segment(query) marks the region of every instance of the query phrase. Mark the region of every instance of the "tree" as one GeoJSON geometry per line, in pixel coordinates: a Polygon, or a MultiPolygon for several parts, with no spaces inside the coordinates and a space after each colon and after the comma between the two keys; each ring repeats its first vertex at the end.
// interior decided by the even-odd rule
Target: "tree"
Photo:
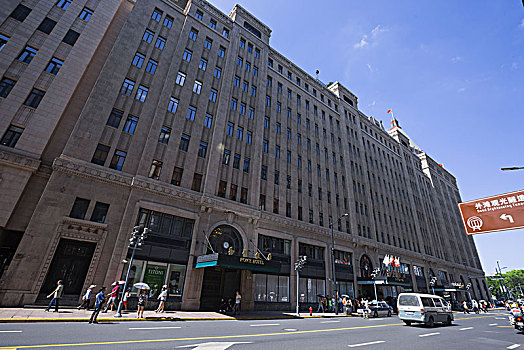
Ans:
{"type": "MultiPolygon", "coordinates": [[[[524,290],[524,270],[513,270],[501,275],[504,277],[504,282],[508,291],[510,291],[513,297],[524,297],[522,293],[524,290]]],[[[504,295],[502,287],[502,280],[499,278],[486,278],[488,285],[493,287],[492,293],[498,297],[504,295]]]]}

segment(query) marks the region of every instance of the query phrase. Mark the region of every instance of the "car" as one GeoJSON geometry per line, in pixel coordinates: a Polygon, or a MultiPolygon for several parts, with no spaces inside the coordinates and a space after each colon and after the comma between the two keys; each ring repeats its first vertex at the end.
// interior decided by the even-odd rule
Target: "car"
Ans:
{"type": "Polygon", "coordinates": [[[408,326],[415,322],[422,323],[430,327],[433,327],[435,323],[441,322],[447,325],[451,325],[453,320],[453,313],[449,304],[442,298],[436,295],[415,293],[400,293],[398,300],[398,316],[408,326]]]}
{"type": "MultiPolygon", "coordinates": [[[[393,311],[392,307],[387,304],[386,302],[382,301],[373,301],[368,304],[368,307],[370,316],[375,317],[384,316],[391,317],[393,311]]],[[[359,315],[364,314],[364,308],[360,308],[356,311],[359,315]]]]}

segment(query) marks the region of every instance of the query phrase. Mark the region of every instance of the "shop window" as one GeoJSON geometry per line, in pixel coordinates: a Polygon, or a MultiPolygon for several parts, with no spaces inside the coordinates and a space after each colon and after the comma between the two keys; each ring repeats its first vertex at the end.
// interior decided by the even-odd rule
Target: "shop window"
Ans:
{"type": "Polygon", "coordinates": [[[255,284],[255,291],[254,300],[260,302],[289,302],[289,276],[283,276],[260,274],[254,274],[255,284]]]}

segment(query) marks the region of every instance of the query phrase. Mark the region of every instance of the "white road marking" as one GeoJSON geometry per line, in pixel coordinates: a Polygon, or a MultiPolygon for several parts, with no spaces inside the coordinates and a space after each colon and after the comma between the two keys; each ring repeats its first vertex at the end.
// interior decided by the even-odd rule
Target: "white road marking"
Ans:
{"type": "Polygon", "coordinates": [[[376,341],[364,343],[348,345],[348,347],[352,347],[350,348],[357,347],[371,345],[383,343],[385,343],[385,341],[383,341],[379,340],[381,341],[376,341]]]}
{"type": "Polygon", "coordinates": [[[440,333],[438,332],[433,333],[423,334],[419,335],[419,337],[424,337],[436,335],[440,335],[440,333]]]}
{"type": "Polygon", "coordinates": [[[519,345],[521,344],[514,344],[512,345],[507,347],[507,349],[515,349],[521,346],[519,345]]]}
{"type": "Polygon", "coordinates": [[[297,331],[297,329],[283,329],[286,331],[297,331]]]}
{"type": "Polygon", "coordinates": [[[493,324],[489,324],[489,326],[495,326],[499,324],[497,323],[491,323],[493,324]]]}
{"type": "Polygon", "coordinates": [[[0,330],[0,333],[22,333],[22,330],[0,330]]]}
{"type": "Polygon", "coordinates": [[[464,328],[461,328],[460,331],[469,330],[473,329],[473,327],[468,327],[464,328]]]}
{"type": "Polygon", "coordinates": [[[501,320],[505,320],[506,318],[495,317],[495,319],[501,320]]]}
{"type": "Polygon", "coordinates": [[[323,321],[319,323],[338,323],[341,321],[337,320],[332,320],[330,321],[323,321]]]}
{"type": "Polygon", "coordinates": [[[249,326],[254,327],[269,326],[277,326],[281,324],[275,323],[269,323],[267,324],[253,324],[249,326]]]}
{"type": "Polygon", "coordinates": [[[216,350],[224,350],[236,344],[249,344],[252,342],[206,342],[208,343],[195,344],[189,345],[177,346],[177,348],[193,348],[193,350],[197,349],[216,350]]]}
{"type": "Polygon", "coordinates": [[[182,327],[171,326],[167,326],[169,327],[143,327],[129,328],[129,330],[151,330],[168,329],[179,329],[182,327]]]}

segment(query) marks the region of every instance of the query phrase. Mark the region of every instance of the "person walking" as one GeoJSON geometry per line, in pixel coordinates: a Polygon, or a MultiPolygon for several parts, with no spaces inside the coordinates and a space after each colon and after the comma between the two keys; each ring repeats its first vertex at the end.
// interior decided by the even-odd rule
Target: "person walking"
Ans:
{"type": "Polygon", "coordinates": [[[131,293],[131,289],[129,287],[125,292],[123,296],[123,301],[124,311],[127,311],[127,306],[128,298],[129,298],[131,293]]]}
{"type": "Polygon", "coordinates": [[[63,282],[64,281],[61,280],[57,281],[57,286],[53,292],[46,297],[49,298],[53,295],[53,297],[45,311],[48,312],[53,304],[54,304],[55,308],[54,312],[59,312],[58,310],[59,306],[59,302],[63,292],[63,282]]]}
{"type": "Polygon", "coordinates": [[[160,302],[158,308],[154,311],[158,313],[159,312],[163,313],[164,311],[165,302],[167,298],[168,293],[167,290],[167,285],[163,285],[160,295],[158,296],[158,300],[160,300],[160,302]]]}
{"type": "Polygon", "coordinates": [[[101,287],[103,288],[100,288],[99,292],[96,296],[95,301],[95,308],[90,318],[89,323],[90,324],[95,323],[93,324],[98,324],[97,318],[102,308],[105,299],[105,295],[104,293],[106,289],[106,287],[101,287]]]}
{"type": "Polygon", "coordinates": [[[362,301],[363,307],[363,318],[368,319],[369,317],[369,304],[367,299],[363,299],[363,303],[362,301]]]}
{"type": "Polygon", "coordinates": [[[236,291],[235,303],[234,310],[234,314],[237,315],[240,313],[240,306],[242,297],[239,291],[236,291]]]}
{"type": "Polygon", "coordinates": [[[318,313],[319,313],[321,309],[323,314],[325,311],[324,312],[323,302],[323,298],[321,297],[319,297],[317,312],[318,313]]]}
{"type": "Polygon", "coordinates": [[[147,290],[146,289],[142,289],[139,294],[138,299],[138,303],[137,318],[144,318],[143,313],[144,313],[144,309],[148,298],[147,290]]]}
{"type": "Polygon", "coordinates": [[[87,288],[86,292],[82,297],[82,303],[76,308],[79,310],[82,308],[89,309],[90,303],[90,299],[92,294],[92,290],[96,287],[96,285],[92,285],[87,288]]]}
{"type": "Polygon", "coordinates": [[[477,300],[473,299],[472,302],[472,307],[473,311],[477,314],[479,313],[479,306],[477,300]]]}
{"type": "Polygon", "coordinates": [[[117,304],[119,292],[120,285],[116,281],[111,284],[113,288],[109,296],[110,297],[103,312],[103,313],[107,313],[109,307],[111,307],[111,311],[113,311],[113,307],[117,308],[117,304]]]}
{"type": "Polygon", "coordinates": [[[468,304],[466,300],[464,300],[462,304],[464,313],[465,314],[467,313],[468,314],[470,313],[469,310],[468,304]]]}

